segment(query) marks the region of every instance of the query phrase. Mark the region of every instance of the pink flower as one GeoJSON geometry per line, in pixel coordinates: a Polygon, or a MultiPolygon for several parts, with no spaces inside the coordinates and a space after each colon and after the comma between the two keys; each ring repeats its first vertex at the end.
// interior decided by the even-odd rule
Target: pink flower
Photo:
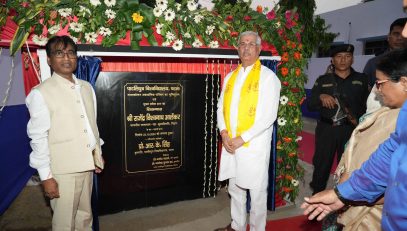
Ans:
{"type": "Polygon", "coordinates": [[[299,18],[299,14],[297,12],[294,14],[294,18],[297,22],[299,18]]]}
{"type": "Polygon", "coordinates": [[[22,2],[21,5],[23,8],[28,8],[30,4],[28,3],[30,2],[22,2]]]}
{"type": "Polygon", "coordinates": [[[298,31],[295,35],[299,43],[300,41],[301,43],[301,36],[299,32],[298,31]]]}
{"type": "Polygon", "coordinates": [[[292,11],[288,10],[285,12],[285,16],[286,20],[290,20],[291,22],[291,12],[292,11]]]}
{"type": "Polygon", "coordinates": [[[272,10],[266,14],[266,18],[269,20],[271,20],[275,19],[276,15],[274,10],[272,10]]]}

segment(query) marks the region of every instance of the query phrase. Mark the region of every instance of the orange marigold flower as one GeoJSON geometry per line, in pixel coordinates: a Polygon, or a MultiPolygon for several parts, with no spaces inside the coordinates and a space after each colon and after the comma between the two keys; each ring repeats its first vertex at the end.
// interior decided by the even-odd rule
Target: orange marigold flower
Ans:
{"type": "Polygon", "coordinates": [[[258,13],[262,13],[263,11],[263,9],[261,5],[258,5],[256,9],[256,10],[258,13]]]}
{"type": "Polygon", "coordinates": [[[294,59],[298,60],[301,59],[301,53],[299,52],[295,52],[294,55],[294,59]]]}
{"type": "Polygon", "coordinates": [[[282,191],[283,191],[287,193],[291,192],[293,189],[288,187],[282,187],[282,191]]]}
{"type": "Polygon", "coordinates": [[[281,74],[285,77],[287,74],[288,76],[289,71],[287,67],[282,67],[281,70],[281,74]]]}
{"type": "Polygon", "coordinates": [[[295,70],[295,74],[298,78],[301,74],[301,69],[300,68],[296,68],[295,70]]]}
{"type": "Polygon", "coordinates": [[[136,23],[141,23],[143,20],[143,16],[142,16],[138,13],[133,13],[132,16],[133,21],[136,23]]]}
{"type": "Polygon", "coordinates": [[[286,174],[285,179],[290,181],[294,179],[293,178],[291,175],[287,175],[286,174]]]}
{"type": "Polygon", "coordinates": [[[288,156],[291,157],[295,157],[296,155],[296,153],[292,152],[293,153],[289,153],[288,156]]]}
{"type": "Polygon", "coordinates": [[[292,141],[292,138],[288,137],[283,137],[284,142],[289,143],[292,141]]]}
{"type": "Polygon", "coordinates": [[[290,106],[296,106],[294,103],[289,101],[287,104],[290,106]]]}
{"type": "Polygon", "coordinates": [[[281,58],[281,61],[284,62],[288,62],[289,58],[289,56],[288,52],[284,52],[281,58]]]}

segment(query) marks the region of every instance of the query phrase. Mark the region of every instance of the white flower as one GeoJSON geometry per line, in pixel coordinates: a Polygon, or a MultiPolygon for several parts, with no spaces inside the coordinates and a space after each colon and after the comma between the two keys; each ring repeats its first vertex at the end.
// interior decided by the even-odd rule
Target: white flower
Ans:
{"type": "Polygon", "coordinates": [[[207,26],[205,33],[208,35],[211,35],[212,34],[214,29],[215,29],[215,26],[211,25],[207,26]]]}
{"type": "Polygon", "coordinates": [[[48,38],[42,35],[38,36],[39,35],[33,35],[32,40],[34,43],[40,46],[45,46],[47,43],[48,42],[48,38]]]}
{"type": "Polygon", "coordinates": [[[169,32],[167,32],[165,37],[167,41],[172,41],[176,38],[174,34],[173,33],[168,31],[169,32]]]}
{"type": "Polygon", "coordinates": [[[168,9],[164,12],[165,20],[166,21],[173,21],[175,17],[175,13],[172,9],[168,9]]]}
{"type": "Polygon", "coordinates": [[[176,10],[179,11],[181,10],[182,5],[179,3],[175,3],[176,10]]]}
{"type": "Polygon", "coordinates": [[[191,0],[187,2],[187,6],[190,11],[192,11],[196,10],[198,5],[194,0],[191,0]]]}
{"type": "Polygon", "coordinates": [[[90,15],[91,13],[89,9],[80,5],[79,8],[80,6],[79,12],[82,13],[83,17],[84,15],[85,17],[86,13],[90,15]]]}
{"type": "Polygon", "coordinates": [[[66,17],[70,16],[72,12],[72,8],[61,8],[63,9],[59,9],[58,12],[62,17],[66,17]]]}
{"type": "Polygon", "coordinates": [[[201,41],[199,39],[195,39],[195,40],[192,45],[194,48],[198,48],[202,46],[203,45],[201,41]]]}
{"type": "Polygon", "coordinates": [[[280,99],[280,104],[283,105],[287,104],[288,100],[288,97],[284,96],[281,96],[280,99]]]}
{"type": "Polygon", "coordinates": [[[294,179],[292,179],[291,182],[291,184],[295,187],[299,185],[299,181],[294,179]]]}
{"type": "Polygon", "coordinates": [[[110,19],[114,19],[116,15],[116,12],[112,11],[114,10],[108,9],[105,11],[105,15],[110,19]]]}
{"type": "Polygon", "coordinates": [[[247,3],[251,0],[243,0],[243,2],[247,3]]]}
{"type": "Polygon", "coordinates": [[[191,34],[187,32],[186,32],[183,37],[187,38],[191,38],[191,34]]]}
{"type": "Polygon", "coordinates": [[[85,38],[87,42],[91,43],[95,43],[97,39],[98,35],[94,32],[89,32],[91,33],[85,33],[85,38]]]}
{"type": "Polygon", "coordinates": [[[170,41],[166,41],[162,43],[162,46],[166,46],[165,47],[170,45],[170,41]]]}
{"type": "Polygon", "coordinates": [[[52,35],[56,34],[60,29],[60,25],[58,24],[53,26],[49,28],[48,27],[48,32],[52,35]]]}
{"type": "Polygon", "coordinates": [[[168,1],[166,0],[157,0],[156,2],[156,6],[160,8],[161,8],[162,12],[163,11],[167,9],[168,1]]]}
{"type": "Polygon", "coordinates": [[[278,125],[280,126],[284,126],[286,123],[287,122],[286,119],[279,117],[277,121],[278,125]]]}
{"type": "Polygon", "coordinates": [[[173,43],[172,48],[176,51],[178,51],[182,49],[183,47],[183,43],[182,41],[178,39],[179,40],[177,40],[173,43]]]}
{"type": "Polygon", "coordinates": [[[102,3],[98,0],[90,0],[91,5],[96,6],[100,5],[102,3]]]}
{"type": "Polygon", "coordinates": [[[102,26],[101,28],[100,26],[99,33],[100,35],[105,36],[110,36],[112,32],[110,29],[111,28],[106,28],[102,26]]]}
{"type": "Polygon", "coordinates": [[[68,36],[74,41],[75,45],[78,41],[78,38],[72,36],[68,36]]]}
{"type": "Polygon", "coordinates": [[[104,0],[104,3],[107,5],[105,6],[111,7],[116,5],[116,0],[104,0]]]}
{"type": "Polygon", "coordinates": [[[156,6],[153,10],[153,13],[155,17],[160,17],[161,16],[163,12],[161,8],[157,7],[156,6]]]}
{"type": "Polygon", "coordinates": [[[194,19],[195,23],[200,23],[203,18],[204,18],[202,15],[198,14],[199,15],[195,15],[194,19]]]}
{"type": "Polygon", "coordinates": [[[212,48],[218,48],[219,46],[219,45],[218,41],[212,41],[209,43],[209,47],[212,48]]]}
{"type": "Polygon", "coordinates": [[[302,140],[302,136],[298,136],[295,141],[297,141],[297,142],[302,140]]]}
{"type": "Polygon", "coordinates": [[[75,32],[81,32],[83,29],[84,25],[82,23],[72,22],[71,22],[69,26],[70,30],[74,31],[75,32]]]}
{"type": "Polygon", "coordinates": [[[161,34],[161,30],[163,26],[162,24],[158,23],[156,25],[156,32],[159,34],[161,34]]]}
{"type": "Polygon", "coordinates": [[[281,23],[280,22],[276,22],[275,25],[278,29],[281,25],[281,23]]]}

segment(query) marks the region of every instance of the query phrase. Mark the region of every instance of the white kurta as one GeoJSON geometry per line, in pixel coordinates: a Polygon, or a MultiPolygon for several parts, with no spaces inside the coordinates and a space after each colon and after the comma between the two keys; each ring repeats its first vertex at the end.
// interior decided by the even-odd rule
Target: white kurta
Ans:
{"type": "MultiPolygon", "coordinates": [[[[279,100],[281,85],[279,80],[275,74],[265,66],[261,66],[258,103],[256,113],[255,121],[252,127],[240,135],[245,142],[250,141],[249,147],[241,147],[237,149],[233,155],[227,152],[224,146],[222,149],[219,174],[219,180],[222,181],[231,178],[236,178],[236,184],[242,188],[253,189],[267,187],[264,183],[268,176],[269,157],[270,155],[273,124],[276,119],[278,110],[279,100]]],[[[227,131],[234,137],[236,136],[237,123],[238,119],[238,108],[240,96],[240,92],[245,80],[254,65],[245,68],[241,68],[236,79],[232,98],[230,116],[231,131],[227,131]]],[[[232,72],[226,76],[222,89],[222,92],[218,102],[217,118],[218,124],[219,131],[226,129],[226,126],[223,113],[224,92],[226,84],[229,80],[232,74],[232,72]]]]}

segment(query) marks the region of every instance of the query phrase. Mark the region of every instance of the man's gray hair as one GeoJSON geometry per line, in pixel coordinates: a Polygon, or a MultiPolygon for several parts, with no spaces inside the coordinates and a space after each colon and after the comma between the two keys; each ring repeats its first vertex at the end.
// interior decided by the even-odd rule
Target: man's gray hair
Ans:
{"type": "Polygon", "coordinates": [[[261,45],[261,39],[257,32],[251,31],[244,31],[246,32],[242,32],[239,36],[238,43],[240,43],[241,36],[242,37],[248,35],[252,35],[256,36],[256,43],[257,45],[261,45]]]}

